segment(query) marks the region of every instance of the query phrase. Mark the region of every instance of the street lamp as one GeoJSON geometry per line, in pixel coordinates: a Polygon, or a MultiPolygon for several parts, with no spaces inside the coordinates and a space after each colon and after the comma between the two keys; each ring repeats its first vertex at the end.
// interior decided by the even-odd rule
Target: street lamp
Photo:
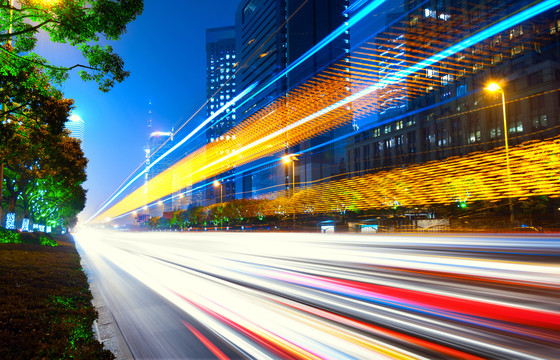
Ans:
{"type": "MultiPolygon", "coordinates": [[[[217,180],[215,180],[213,184],[215,188],[216,187],[220,186],[220,205],[223,201],[223,186],[221,182],[217,180]]],[[[223,226],[223,216],[221,213],[220,220],[220,230],[222,230],[223,226]]]]}
{"type": "Polygon", "coordinates": [[[220,189],[220,203],[224,202],[223,201],[223,187],[220,181],[216,180],[215,179],[214,184],[213,182],[214,187],[218,187],[219,185],[220,189]]]}
{"type": "MultiPolygon", "coordinates": [[[[283,162],[287,165],[291,163],[292,165],[292,200],[295,194],[295,161],[297,161],[297,154],[290,154],[292,155],[287,155],[282,158],[283,162]]],[[[293,228],[295,231],[295,226],[296,208],[294,203],[293,224],[293,228]]]]}
{"type": "Polygon", "coordinates": [[[296,154],[291,154],[293,155],[287,155],[283,157],[282,158],[283,162],[288,165],[289,164],[291,163],[292,165],[292,198],[295,192],[295,161],[297,161],[296,154]]]}
{"type": "Polygon", "coordinates": [[[514,217],[512,199],[511,173],[509,159],[508,133],[508,129],[506,115],[506,110],[505,93],[502,87],[501,87],[496,83],[490,83],[485,89],[491,92],[497,92],[501,93],[502,97],[503,118],[504,128],[505,150],[506,159],[506,163],[508,182],[508,193],[509,205],[510,221],[510,225],[513,226],[514,221],[514,217]]]}

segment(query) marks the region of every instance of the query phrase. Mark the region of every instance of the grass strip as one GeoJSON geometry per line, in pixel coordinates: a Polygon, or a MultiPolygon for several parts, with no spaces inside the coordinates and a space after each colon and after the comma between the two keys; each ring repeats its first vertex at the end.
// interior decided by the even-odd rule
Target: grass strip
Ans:
{"type": "Polygon", "coordinates": [[[92,298],[86,276],[82,270],[79,257],[71,236],[56,237],[55,247],[47,240],[39,238],[39,243],[47,242],[50,246],[20,243],[0,243],[0,310],[0,359],[114,359],[113,354],[107,350],[95,339],[92,329],[92,324],[98,315],[91,303],[92,298]]]}

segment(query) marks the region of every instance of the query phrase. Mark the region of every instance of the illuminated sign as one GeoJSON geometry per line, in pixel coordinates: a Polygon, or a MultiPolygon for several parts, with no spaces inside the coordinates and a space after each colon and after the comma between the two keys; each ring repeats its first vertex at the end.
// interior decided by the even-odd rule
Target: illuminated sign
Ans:
{"type": "Polygon", "coordinates": [[[16,218],[15,213],[8,213],[7,216],[6,225],[6,229],[12,230],[15,229],[15,222],[16,218]]]}
{"type": "Polygon", "coordinates": [[[29,230],[29,220],[28,218],[24,218],[22,222],[22,231],[28,232],[29,230]]]}

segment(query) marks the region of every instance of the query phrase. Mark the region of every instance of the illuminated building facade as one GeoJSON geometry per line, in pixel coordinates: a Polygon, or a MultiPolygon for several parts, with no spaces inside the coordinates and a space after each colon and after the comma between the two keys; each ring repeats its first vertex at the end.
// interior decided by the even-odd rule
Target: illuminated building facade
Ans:
{"type": "MultiPolygon", "coordinates": [[[[386,98],[390,100],[406,98],[406,102],[398,101],[379,102],[379,116],[377,124],[362,129],[349,139],[346,148],[350,176],[457,156],[477,151],[486,151],[504,145],[504,132],[501,94],[488,92],[484,88],[491,82],[498,81],[505,92],[508,143],[512,146],[531,140],[548,138],[560,134],[560,94],[557,87],[560,82],[559,6],[515,26],[505,29],[498,34],[423,70],[422,75],[416,75],[401,86],[401,92],[386,98]],[[395,112],[395,105],[402,109],[395,112]]],[[[407,1],[405,10],[409,11],[404,20],[394,25],[378,38],[384,37],[384,41],[376,40],[375,48],[387,47],[393,55],[403,52],[402,58],[417,61],[420,53],[425,58],[453,44],[440,39],[451,39],[467,32],[472,33],[486,24],[497,21],[506,14],[514,13],[525,5],[523,1],[511,4],[495,1],[429,1],[422,5],[417,1],[407,1]],[[403,34],[406,41],[397,41],[403,34]]]]}
{"type": "MultiPolygon", "coordinates": [[[[149,182],[154,178],[172,165],[173,161],[171,156],[166,157],[151,167],[150,166],[156,159],[170,149],[174,145],[173,140],[173,131],[169,132],[155,131],[150,134],[146,150],[146,167],[150,167],[145,175],[145,190],[148,195],[151,191],[150,186],[157,187],[157,183],[151,186],[149,182]]],[[[162,216],[164,212],[173,211],[173,204],[171,201],[167,201],[162,204],[150,207],[150,214],[154,216],[162,216]]]]}
{"type": "Polygon", "coordinates": [[[65,124],[65,129],[69,130],[71,132],[70,136],[80,140],[83,142],[84,138],[84,130],[85,124],[83,120],[80,116],[74,114],[69,117],[67,122],[65,124]]]}
{"type": "MultiPolygon", "coordinates": [[[[206,36],[207,68],[207,98],[206,114],[209,118],[219,109],[236,96],[236,78],[235,71],[236,57],[235,26],[207,29],[206,36]]],[[[228,110],[227,114],[208,125],[206,129],[206,143],[218,143],[225,139],[225,133],[237,125],[236,109],[228,110]]],[[[226,178],[221,180],[223,193],[220,195],[220,189],[215,189],[213,185],[206,188],[206,203],[209,204],[235,199],[235,191],[234,170],[229,170],[221,175],[226,178]]],[[[214,178],[207,181],[211,183],[218,178],[214,178]]]]}
{"type": "MultiPolygon", "coordinates": [[[[236,15],[237,46],[239,65],[237,76],[239,89],[244,89],[254,83],[258,83],[257,90],[263,90],[240,107],[238,114],[242,119],[246,119],[258,111],[264,108],[293,88],[349,52],[349,34],[345,33],[311,56],[303,63],[267,87],[266,86],[291,64],[346,21],[348,0],[329,0],[304,2],[293,0],[242,0],[238,7],[236,15]]],[[[296,146],[290,143],[289,133],[287,134],[285,151],[265,157],[255,163],[239,168],[236,181],[238,197],[255,198],[260,194],[289,188],[293,182],[291,168],[277,165],[283,155],[298,152],[334,138],[337,132],[330,132],[296,146]]],[[[344,146],[336,150],[334,145],[328,149],[299,158],[295,165],[295,183],[309,184],[314,180],[340,172],[340,163],[344,156],[344,146]]]]}

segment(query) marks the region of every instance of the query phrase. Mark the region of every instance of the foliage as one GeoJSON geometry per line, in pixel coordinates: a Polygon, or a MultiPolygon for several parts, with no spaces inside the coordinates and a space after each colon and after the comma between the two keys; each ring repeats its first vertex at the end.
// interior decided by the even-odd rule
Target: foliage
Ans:
{"type": "Polygon", "coordinates": [[[32,67],[25,71],[20,71],[14,75],[10,74],[4,75],[0,73],[0,103],[4,104],[1,114],[2,118],[6,118],[7,123],[0,127],[0,143],[4,144],[11,139],[14,134],[15,128],[9,126],[10,123],[18,124],[23,119],[27,120],[27,126],[47,125],[49,132],[57,134],[61,132],[69,114],[73,107],[73,100],[64,98],[62,92],[52,87],[47,78],[44,74],[40,73],[38,69],[32,67]]]}
{"type": "Polygon", "coordinates": [[[75,221],[75,216],[85,207],[85,191],[81,185],[86,179],[85,169],[87,161],[81,149],[80,141],[73,138],[65,131],[61,133],[50,133],[48,125],[29,125],[30,119],[23,119],[19,122],[11,124],[15,131],[9,143],[10,147],[0,146],[0,154],[5,153],[5,184],[3,188],[4,198],[10,212],[14,212],[18,206],[23,209],[23,216],[44,224],[49,220],[49,226],[68,225],[75,221]]]}
{"type": "MultiPolygon", "coordinates": [[[[290,198],[279,197],[273,200],[247,199],[241,199],[204,207],[196,205],[190,205],[187,209],[174,212],[172,219],[168,223],[166,219],[156,218],[150,219],[149,228],[154,229],[173,229],[202,228],[208,226],[218,226],[239,227],[243,226],[259,228],[263,226],[287,229],[293,229],[294,223],[298,228],[316,229],[318,223],[327,220],[333,220],[337,223],[343,223],[358,222],[362,219],[368,219],[377,218],[386,220],[406,222],[419,215],[424,218],[428,214],[440,219],[445,218],[464,229],[471,228],[508,228],[509,224],[509,215],[508,198],[495,202],[487,201],[457,202],[449,204],[432,205],[428,207],[417,207],[409,208],[401,206],[388,206],[384,208],[374,208],[362,210],[336,207],[330,212],[322,213],[311,211],[305,205],[298,205],[301,210],[294,221],[293,214],[294,204],[290,202],[290,198]]],[[[533,215],[539,215],[539,224],[544,225],[554,221],[554,215],[560,205],[560,201],[546,196],[536,196],[525,199],[515,199],[513,203],[516,222],[520,224],[528,224],[533,225],[534,219],[533,215]]]]}
{"type": "Polygon", "coordinates": [[[33,245],[54,246],[58,246],[52,235],[44,233],[36,232],[38,233],[20,233],[2,228],[0,228],[0,243],[7,243],[24,244],[33,245]]]}
{"type": "Polygon", "coordinates": [[[9,230],[3,229],[5,228],[0,227],[0,244],[7,243],[21,243],[20,237],[19,236],[17,232],[9,230]]]}
{"type": "MultiPolygon", "coordinates": [[[[115,83],[123,81],[130,73],[123,69],[124,63],[108,44],[103,47],[100,43],[109,40],[118,40],[126,31],[126,25],[143,12],[143,0],[59,0],[55,1],[33,0],[20,0],[12,5],[5,0],[0,3],[0,16],[1,24],[0,43],[4,42],[0,54],[0,60],[4,65],[0,71],[0,75],[15,75],[25,72],[33,74],[45,74],[51,82],[59,84],[68,77],[70,71],[76,68],[80,69],[79,74],[83,80],[92,80],[98,83],[100,90],[107,91],[113,87],[115,83]],[[45,31],[54,43],[67,44],[80,50],[87,64],[68,64],[64,66],[55,66],[46,59],[33,52],[37,43],[37,36],[40,30],[45,31]],[[37,69],[37,72],[30,72],[31,68],[37,69]]],[[[32,75],[29,84],[38,84],[37,79],[32,75]]]]}

